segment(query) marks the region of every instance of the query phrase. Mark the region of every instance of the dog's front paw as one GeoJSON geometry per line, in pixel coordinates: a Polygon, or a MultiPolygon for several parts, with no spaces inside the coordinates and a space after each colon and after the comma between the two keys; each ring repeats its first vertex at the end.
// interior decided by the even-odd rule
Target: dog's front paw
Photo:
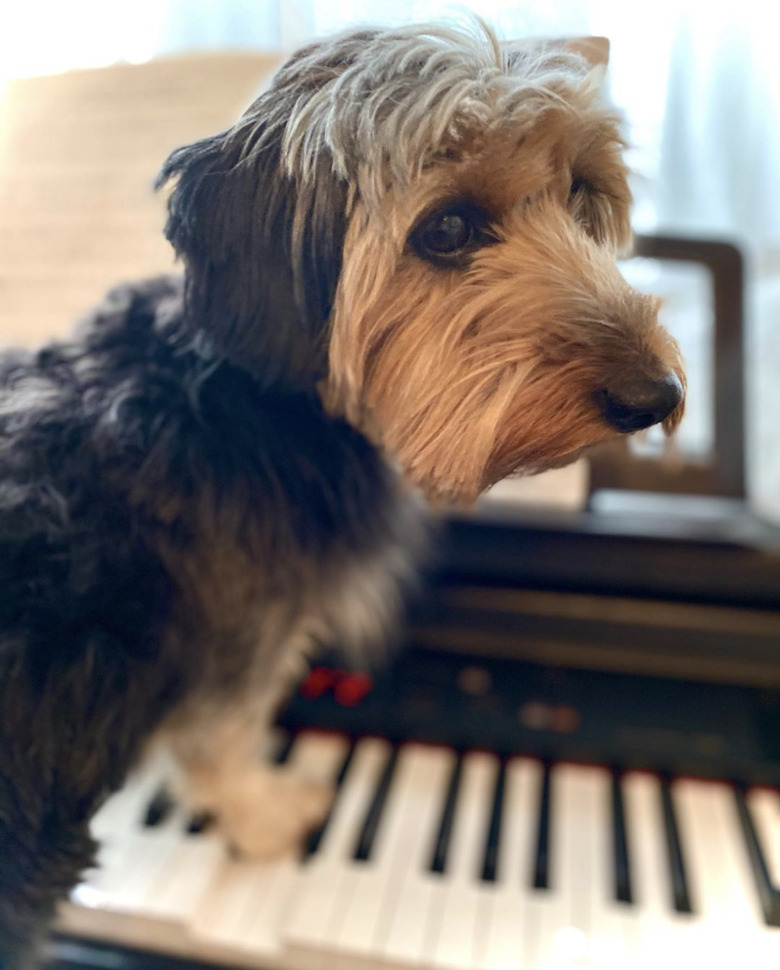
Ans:
{"type": "Polygon", "coordinates": [[[263,766],[237,781],[223,796],[219,808],[219,823],[229,845],[239,856],[256,859],[269,859],[301,847],[307,834],[317,828],[324,821],[335,793],[331,785],[306,779],[284,769],[274,769],[263,766]]]}

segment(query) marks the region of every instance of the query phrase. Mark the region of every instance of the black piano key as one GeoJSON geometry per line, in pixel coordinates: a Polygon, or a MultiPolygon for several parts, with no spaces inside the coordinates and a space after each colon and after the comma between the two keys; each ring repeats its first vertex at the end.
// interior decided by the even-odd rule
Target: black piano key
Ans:
{"type": "Polygon", "coordinates": [[[550,876],[551,842],[550,838],[552,803],[551,764],[545,762],[539,795],[539,809],[536,840],[536,848],[532,878],[532,886],[536,889],[550,889],[550,876]]]}
{"type": "Polygon", "coordinates": [[[773,884],[766,858],[746,797],[746,793],[743,787],[737,786],[735,790],[735,799],[738,818],[746,846],[751,868],[756,885],[765,921],[769,926],[780,927],[780,887],[773,884]]]}
{"type": "Polygon", "coordinates": [[[673,802],[671,790],[671,778],[662,776],[660,789],[661,793],[661,805],[667,851],[667,859],[672,889],[672,897],[673,905],[676,911],[686,913],[693,913],[693,908],[680,835],[680,831],[673,802]]]}
{"type": "Polygon", "coordinates": [[[340,766],[334,781],[335,792],[334,797],[325,819],[319,827],[310,833],[304,846],[304,859],[307,859],[318,851],[321,842],[331,818],[339,795],[353,759],[355,748],[355,741],[351,740],[348,750],[340,766]]]}
{"type": "Polygon", "coordinates": [[[620,770],[613,770],[612,775],[611,794],[613,838],[613,856],[615,887],[615,897],[617,901],[629,903],[633,902],[633,898],[624,802],[621,784],[621,774],[620,770]]]}
{"type": "Polygon", "coordinates": [[[463,753],[459,752],[453,767],[448,785],[440,823],[437,831],[431,863],[429,868],[431,872],[442,874],[446,869],[447,859],[454,821],[462,773],[463,753]]]}
{"type": "Polygon", "coordinates": [[[154,827],[160,824],[166,820],[170,814],[174,806],[174,802],[169,792],[165,786],[161,786],[154,795],[146,808],[143,818],[143,825],[146,827],[154,827]]]}
{"type": "Polygon", "coordinates": [[[392,783],[400,749],[396,745],[391,752],[381,776],[361,829],[353,855],[353,859],[357,861],[367,861],[370,857],[373,845],[382,817],[392,783]]]}
{"type": "Polygon", "coordinates": [[[502,758],[497,772],[486,846],[481,875],[483,881],[494,882],[497,878],[497,872],[502,825],[504,798],[506,782],[506,761],[502,758]]]}
{"type": "Polygon", "coordinates": [[[216,816],[212,813],[207,811],[201,811],[191,815],[186,826],[186,833],[189,835],[198,835],[203,833],[210,829],[214,824],[216,820],[216,816]]]}
{"type": "Polygon", "coordinates": [[[272,757],[272,763],[279,765],[283,765],[289,760],[295,741],[296,737],[295,733],[291,732],[286,734],[272,757]]]}

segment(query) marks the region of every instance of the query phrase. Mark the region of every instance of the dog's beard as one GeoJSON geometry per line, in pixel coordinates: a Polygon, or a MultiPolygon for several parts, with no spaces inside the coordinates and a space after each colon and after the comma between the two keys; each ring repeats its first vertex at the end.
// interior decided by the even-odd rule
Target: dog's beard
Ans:
{"type": "Polygon", "coordinates": [[[365,432],[399,462],[407,478],[432,498],[470,502],[496,481],[510,474],[534,473],[567,463],[584,449],[614,435],[596,398],[618,374],[673,370],[682,375],[678,351],[658,323],[656,302],[633,291],[616,269],[616,251],[630,239],[629,194],[616,123],[585,94],[570,93],[577,110],[546,104],[542,113],[525,119],[522,138],[512,126],[463,138],[452,158],[428,160],[411,181],[386,180],[381,198],[355,200],[345,238],[342,267],[330,322],[329,371],[324,394],[329,407],[365,432]],[[452,206],[454,198],[481,211],[490,230],[461,263],[430,259],[415,245],[416,231],[429,215],[452,206]],[[584,175],[573,180],[575,166],[584,175]]]}
{"type": "MultiPolygon", "coordinates": [[[[606,254],[591,261],[599,286],[579,266],[551,268],[547,252],[540,256],[527,242],[510,240],[503,251],[490,250],[465,274],[432,271],[410,256],[393,257],[376,241],[357,240],[347,258],[336,304],[326,396],[332,410],[344,414],[399,461],[407,478],[435,500],[470,502],[497,481],[511,474],[532,474],[569,463],[585,449],[616,434],[604,419],[595,397],[616,370],[644,367],[646,359],[662,359],[681,372],[676,348],[658,324],[656,302],[631,291],[606,254]],[[372,267],[397,264],[400,270],[383,278],[372,267]]],[[[572,262],[589,243],[577,238],[569,255],[572,262]]]]}

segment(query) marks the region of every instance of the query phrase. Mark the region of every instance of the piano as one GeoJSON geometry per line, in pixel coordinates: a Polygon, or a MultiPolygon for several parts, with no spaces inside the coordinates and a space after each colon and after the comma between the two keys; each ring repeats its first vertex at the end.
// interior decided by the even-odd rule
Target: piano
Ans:
{"type": "Polygon", "coordinates": [[[295,856],[264,865],[230,857],[208,818],[191,818],[167,792],[165,757],[152,755],[94,818],[100,861],[64,905],[45,957],[49,970],[142,970],[224,966],[273,970],[520,970],[780,966],[780,530],[754,516],[745,503],[742,401],[742,263],[737,251],[725,244],[646,237],[639,245],[645,258],[704,265],[712,281],[715,330],[714,444],[711,459],[674,466],[610,448],[591,460],[591,494],[585,509],[529,510],[496,498],[469,515],[450,517],[421,595],[410,605],[408,644],[381,667],[345,670],[338,657],[319,657],[280,717],[266,757],[334,785],[335,801],[325,824],[295,856]]]}

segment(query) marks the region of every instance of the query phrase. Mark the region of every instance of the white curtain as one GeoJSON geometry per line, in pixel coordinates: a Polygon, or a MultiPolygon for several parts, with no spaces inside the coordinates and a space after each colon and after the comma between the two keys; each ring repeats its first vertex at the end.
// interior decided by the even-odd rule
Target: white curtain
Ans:
{"type": "Polygon", "coordinates": [[[713,5],[706,16],[696,16],[696,10],[682,10],[677,19],[668,59],[666,108],[658,147],[659,167],[656,183],[658,216],[664,223],[697,232],[729,232],[748,243],[757,253],[775,253],[780,245],[780,75],[778,68],[777,24],[773,24],[768,4],[762,12],[739,4],[713,5]]]}

